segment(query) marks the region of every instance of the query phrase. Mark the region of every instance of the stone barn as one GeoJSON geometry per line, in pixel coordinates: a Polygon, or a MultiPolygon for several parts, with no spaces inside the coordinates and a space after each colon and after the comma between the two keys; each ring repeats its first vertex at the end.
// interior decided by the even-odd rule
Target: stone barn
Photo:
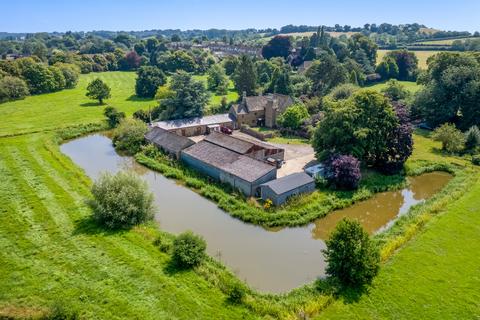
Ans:
{"type": "Polygon", "coordinates": [[[213,143],[204,140],[181,151],[181,160],[191,167],[221,182],[230,184],[234,189],[239,190],[246,196],[255,196],[259,194],[259,186],[264,183],[276,178],[277,168],[266,163],[236,152],[213,143]]]}
{"type": "Polygon", "coordinates": [[[215,127],[222,126],[226,127],[230,129],[235,129],[235,124],[233,120],[229,114],[219,114],[207,116],[164,121],[155,122],[152,126],[161,128],[170,132],[175,133],[178,135],[188,137],[202,135],[209,133],[210,129],[215,127]]]}
{"type": "Polygon", "coordinates": [[[181,136],[158,127],[153,127],[145,136],[146,140],[154,145],[158,148],[171,155],[178,159],[180,158],[180,152],[184,149],[191,146],[195,143],[187,137],[181,136]]]}

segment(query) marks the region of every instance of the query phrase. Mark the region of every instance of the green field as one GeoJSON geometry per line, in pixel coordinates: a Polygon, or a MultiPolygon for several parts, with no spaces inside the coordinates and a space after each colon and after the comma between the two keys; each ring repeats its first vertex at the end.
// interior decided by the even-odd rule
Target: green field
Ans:
{"type": "Polygon", "coordinates": [[[328,291],[318,291],[311,285],[282,296],[265,296],[251,291],[242,305],[229,302],[226,294],[228,282],[239,280],[211,259],[194,271],[179,271],[171,268],[170,255],[161,252],[153,243],[158,236],[168,237],[153,224],[136,227],[129,231],[108,232],[100,228],[89,218],[91,213],[84,201],[90,194],[91,180],[59,150],[59,133],[51,129],[94,122],[96,126],[61,131],[62,139],[102,128],[102,107],[84,105],[92,102],[84,96],[84,85],[94,77],[102,77],[112,88],[112,98],[108,102],[129,114],[138,109],[147,107],[155,101],[138,101],[133,98],[134,73],[113,72],[82,76],[78,89],[31,97],[22,101],[0,104],[0,229],[0,318],[34,318],[44,315],[55,305],[59,304],[86,319],[213,319],[297,319],[301,314],[318,314],[320,318],[397,319],[470,319],[479,317],[480,286],[478,252],[480,248],[480,190],[478,170],[470,167],[468,159],[443,155],[438,144],[427,137],[427,133],[420,131],[415,135],[415,150],[406,167],[410,174],[426,169],[449,168],[457,175],[446,189],[422,206],[417,207],[388,233],[376,237],[382,247],[382,257],[387,260],[372,288],[356,302],[349,300],[335,300],[328,291]],[[405,243],[405,247],[395,253],[405,243]]]}
{"type": "MultiPolygon", "coordinates": [[[[418,92],[422,87],[422,85],[418,85],[416,82],[406,81],[399,81],[399,83],[403,85],[409,92],[414,93],[418,92]]],[[[365,88],[372,89],[378,91],[380,91],[385,88],[386,88],[387,85],[386,82],[381,82],[383,83],[378,83],[367,87],[365,88]]]]}
{"type": "MultiPolygon", "coordinates": [[[[86,88],[89,82],[98,77],[107,83],[111,88],[111,98],[106,101],[106,105],[111,105],[130,115],[137,110],[157,106],[158,102],[152,99],[142,99],[135,96],[135,82],[136,74],[132,72],[105,72],[103,73],[93,73],[82,75],[76,88],[59,92],[28,97],[23,100],[0,104],[0,112],[2,116],[0,123],[0,136],[62,128],[70,125],[102,121],[104,107],[98,105],[96,101],[90,99],[85,96],[86,88]]],[[[220,105],[222,96],[212,95],[207,111],[212,106],[220,105]]],[[[231,88],[227,97],[228,102],[238,99],[238,94],[231,88]]],[[[206,77],[199,78],[206,82],[206,77]]]]}
{"type": "MultiPolygon", "coordinates": [[[[429,57],[443,51],[411,51],[414,52],[417,57],[419,61],[418,65],[420,69],[427,69],[427,61],[429,57]]],[[[378,50],[377,53],[377,64],[381,62],[383,58],[389,50],[378,50]]]]}
{"type": "Polygon", "coordinates": [[[454,41],[461,40],[459,41],[464,41],[471,38],[457,38],[455,39],[449,39],[437,40],[433,40],[418,42],[418,44],[437,45],[452,45],[454,41]]]}

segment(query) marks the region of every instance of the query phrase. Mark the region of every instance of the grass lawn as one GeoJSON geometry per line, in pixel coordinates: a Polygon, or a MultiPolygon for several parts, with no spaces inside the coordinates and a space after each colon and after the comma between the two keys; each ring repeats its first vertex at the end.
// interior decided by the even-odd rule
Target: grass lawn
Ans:
{"type": "MultiPolygon", "coordinates": [[[[417,57],[419,61],[418,65],[420,69],[427,69],[427,59],[431,56],[443,51],[411,51],[414,52],[417,57]]],[[[389,50],[378,50],[377,53],[377,64],[381,62],[383,58],[389,50]]]]}
{"type": "Polygon", "coordinates": [[[106,104],[113,106],[130,115],[136,110],[155,106],[157,102],[153,100],[140,99],[134,96],[134,90],[136,74],[132,72],[105,72],[103,73],[92,73],[80,76],[79,82],[76,88],[58,92],[27,97],[23,100],[0,104],[0,136],[54,129],[76,124],[102,121],[104,107],[99,106],[97,102],[86,97],[86,88],[89,82],[96,78],[100,78],[111,87],[111,98],[106,100],[106,104]]]}
{"type": "MultiPolygon", "coordinates": [[[[422,85],[418,85],[416,82],[406,81],[399,81],[406,89],[412,93],[416,93],[418,91],[422,88],[422,85]]],[[[366,88],[375,90],[380,92],[383,89],[387,87],[386,82],[381,82],[383,83],[379,83],[369,86],[366,87],[366,88]]]]}
{"type": "MultiPolygon", "coordinates": [[[[86,97],[86,88],[89,82],[96,78],[100,78],[111,87],[111,98],[105,101],[106,105],[111,105],[130,115],[137,110],[156,106],[158,103],[152,99],[142,99],[135,96],[135,84],[136,74],[132,72],[106,72],[102,73],[92,73],[80,76],[79,82],[76,88],[53,93],[31,96],[23,100],[0,104],[0,136],[56,129],[74,125],[102,121],[104,106],[99,106],[97,102],[86,97]]],[[[220,105],[222,96],[212,95],[207,111],[212,107],[220,105]]],[[[233,89],[233,82],[226,99],[230,102],[238,100],[238,95],[233,89]]],[[[206,76],[195,76],[195,78],[206,81],[206,76]]]]}

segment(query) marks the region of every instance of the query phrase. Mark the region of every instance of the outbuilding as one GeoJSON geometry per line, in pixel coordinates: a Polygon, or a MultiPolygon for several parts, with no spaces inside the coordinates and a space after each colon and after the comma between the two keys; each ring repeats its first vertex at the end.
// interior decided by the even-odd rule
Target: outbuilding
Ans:
{"type": "Polygon", "coordinates": [[[303,193],[309,193],[315,191],[315,183],[314,179],[307,174],[303,172],[294,173],[275,180],[270,181],[260,185],[261,195],[262,199],[265,201],[270,198],[274,205],[278,206],[282,204],[287,201],[291,197],[303,193]]]}
{"type": "Polygon", "coordinates": [[[153,127],[145,136],[146,140],[154,145],[158,148],[171,155],[178,159],[180,158],[180,152],[184,149],[189,147],[195,144],[192,140],[186,137],[178,135],[158,127],[153,127]]]}
{"type": "Polygon", "coordinates": [[[197,136],[207,134],[212,128],[222,126],[233,130],[235,125],[233,120],[229,114],[217,114],[202,117],[186,118],[173,120],[161,121],[153,123],[153,127],[159,127],[170,132],[175,133],[178,135],[188,137],[193,136],[197,136]]]}
{"type": "Polygon", "coordinates": [[[181,152],[181,160],[191,167],[211,177],[224,183],[230,184],[234,189],[239,190],[247,196],[253,196],[257,195],[261,184],[276,178],[277,171],[275,167],[264,162],[238,153],[208,141],[203,140],[187,148],[181,152]]]}

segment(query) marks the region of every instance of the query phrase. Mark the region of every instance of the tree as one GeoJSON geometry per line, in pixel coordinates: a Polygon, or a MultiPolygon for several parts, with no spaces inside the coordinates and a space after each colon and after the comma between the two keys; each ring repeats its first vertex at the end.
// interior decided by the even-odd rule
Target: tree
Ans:
{"type": "Polygon", "coordinates": [[[327,263],[326,274],[339,281],[342,286],[349,287],[360,287],[367,284],[370,284],[379,271],[380,255],[378,250],[366,231],[362,227],[359,222],[344,218],[338,224],[326,242],[326,248],[323,252],[327,263]]]}
{"type": "Polygon", "coordinates": [[[478,127],[477,126],[473,126],[469,128],[469,129],[465,134],[465,146],[467,150],[472,150],[477,147],[480,146],[480,131],[478,127]]]}
{"type": "Polygon", "coordinates": [[[52,74],[54,79],[55,79],[55,86],[53,91],[56,91],[64,89],[66,86],[66,81],[62,71],[58,68],[54,66],[50,66],[49,69],[49,70],[52,74]]]}
{"type": "Polygon", "coordinates": [[[442,143],[442,150],[453,153],[454,152],[458,152],[463,150],[465,146],[465,136],[461,131],[456,128],[454,124],[446,123],[435,129],[432,135],[433,139],[442,143]]]}
{"type": "Polygon", "coordinates": [[[133,155],[139,152],[141,148],[145,141],[144,135],[148,132],[148,128],[144,122],[140,120],[134,119],[123,119],[113,133],[112,141],[116,149],[126,152],[133,155]]]}
{"type": "Polygon", "coordinates": [[[173,96],[165,98],[161,101],[161,105],[166,108],[161,118],[168,119],[177,119],[202,116],[204,108],[208,101],[209,97],[203,83],[199,81],[194,80],[191,75],[184,72],[177,72],[172,78],[170,88],[174,93],[173,96]]]}
{"type": "Polygon", "coordinates": [[[480,99],[480,62],[477,55],[469,53],[460,53],[442,52],[429,59],[427,72],[418,80],[426,86],[415,96],[414,109],[423,117],[427,120],[428,124],[434,127],[448,122],[455,123],[461,128],[466,130],[473,125],[480,123],[480,110],[478,102],[480,99]]]}
{"type": "Polygon", "coordinates": [[[340,155],[332,155],[325,163],[326,172],[325,176],[329,183],[339,189],[352,190],[357,188],[361,177],[360,167],[360,163],[357,158],[349,155],[340,155]]]}
{"type": "Polygon", "coordinates": [[[290,95],[292,93],[293,89],[291,84],[289,75],[288,71],[284,68],[278,69],[280,68],[275,68],[275,70],[272,76],[271,82],[269,88],[269,92],[282,94],[286,95],[290,95]]]}
{"type": "Polygon", "coordinates": [[[306,76],[312,81],[313,85],[313,90],[315,94],[319,96],[323,96],[329,93],[332,89],[340,84],[348,82],[348,75],[347,71],[337,60],[334,56],[327,54],[322,54],[321,59],[313,62],[311,66],[306,72],[306,76]]]}
{"type": "Polygon", "coordinates": [[[228,76],[232,75],[235,71],[239,63],[239,59],[235,56],[227,56],[223,61],[222,63],[226,73],[228,76]]]}
{"type": "Polygon", "coordinates": [[[104,114],[110,127],[111,128],[115,128],[126,116],[124,112],[120,112],[116,109],[114,107],[108,106],[104,109],[104,114]]]}
{"type": "Polygon", "coordinates": [[[386,56],[380,64],[376,67],[376,71],[382,78],[383,79],[395,79],[399,78],[399,70],[398,66],[393,58],[391,57],[386,56]]]}
{"type": "Polygon", "coordinates": [[[356,92],[360,89],[359,87],[350,83],[346,83],[338,86],[334,88],[330,94],[327,96],[330,98],[334,101],[344,100],[349,98],[356,92]]]}
{"type": "Polygon", "coordinates": [[[62,73],[65,80],[65,88],[74,88],[78,82],[79,74],[80,73],[79,69],[76,65],[72,64],[62,63],[56,63],[54,66],[60,69],[62,73]]]}
{"type": "Polygon", "coordinates": [[[205,258],[206,244],[205,240],[200,236],[194,234],[190,231],[188,231],[183,233],[176,237],[173,243],[173,253],[172,258],[175,263],[180,267],[185,268],[190,268],[196,266],[202,262],[205,258]]]}
{"type": "Polygon", "coordinates": [[[404,164],[413,152],[413,129],[409,119],[407,107],[403,104],[395,101],[394,106],[395,113],[399,121],[398,126],[390,132],[387,138],[386,151],[378,156],[376,166],[379,170],[385,174],[398,174],[403,168],[404,164]]]}
{"type": "Polygon", "coordinates": [[[29,95],[28,87],[25,81],[19,78],[10,76],[6,76],[0,79],[0,102],[4,102],[6,101],[22,99],[29,95]]]}
{"type": "Polygon", "coordinates": [[[207,75],[207,79],[208,89],[215,92],[220,95],[227,94],[228,90],[229,80],[227,76],[223,67],[219,64],[215,64],[208,70],[207,75]]]}
{"type": "Polygon", "coordinates": [[[102,79],[97,78],[88,84],[86,96],[92,99],[94,99],[98,100],[100,105],[103,104],[103,100],[110,98],[110,87],[101,80],[102,79]]]}
{"type": "Polygon", "coordinates": [[[319,159],[324,159],[331,154],[339,153],[352,155],[368,164],[375,164],[380,155],[388,151],[387,142],[389,135],[398,125],[399,121],[389,100],[379,93],[371,90],[365,90],[354,93],[348,100],[340,100],[336,102],[332,102],[330,107],[325,108],[323,119],[317,124],[314,134],[313,141],[313,146],[319,159]]]}
{"type": "Polygon", "coordinates": [[[279,119],[279,123],[282,127],[291,129],[295,130],[299,128],[304,120],[308,118],[309,114],[307,109],[304,104],[297,103],[287,108],[281,115],[279,119]]]}
{"type": "Polygon", "coordinates": [[[406,99],[409,95],[409,92],[401,83],[394,79],[390,79],[386,84],[386,85],[387,86],[380,91],[393,101],[397,101],[406,99]]]}
{"type": "MultiPolygon", "coordinates": [[[[391,59],[394,61],[398,68],[398,75],[397,79],[404,81],[410,81],[415,80],[418,72],[418,60],[414,52],[411,52],[407,50],[396,50],[394,51],[389,51],[384,58],[384,61],[391,59]]],[[[394,78],[393,76],[390,78],[394,78]]]]}
{"type": "Polygon", "coordinates": [[[153,98],[156,93],[158,88],[166,83],[167,79],[165,75],[159,68],[152,66],[143,66],[138,69],[137,74],[136,84],[135,88],[137,96],[147,98],[153,98]]]}
{"type": "Polygon", "coordinates": [[[93,185],[91,191],[94,198],[88,202],[92,209],[94,218],[101,224],[111,229],[127,228],[147,221],[153,219],[154,212],[153,199],[153,195],[148,191],[148,187],[146,183],[133,173],[129,172],[120,172],[115,175],[108,173],[102,174],[98,180],[93,185]]]}
{"type": "Polygon", "coordinates": [[[251,58],[243,54],[240,59],[239,63],[236,68],[233,78],[237,92],[242,95],[244,91],[248,95],[254,95],[256,90],[257,82],[257,76],[255,67],[253,62],[251,58]]]}
{"type": "Polygon", "coordinates": [[[378,46],[368,37],[360,33],[356,33],[349,38],[348,45],[348,49],[351,56],[359,59],[360,60],[354,59],[363,65],[368,68],[372,68],[376,63],[376,59],[378,46]],[[365,55],[366,59],[363,59],[362,55],[365,55]]]}
{"type": "Polygon", "coordinates": [[[38,94],[52,92],[56,90],[58,86],[54,75],[50,69],[45,65],[41,63],[33,63],[25,66],[25,68],[22,68],[22,78],[28,83],[30,94],[38,94]]]}
{"type": "Polygon", "coordinates": [[[194,72],[197,66],[194,58],[190,54],[183,50],[178,50],[173,52],[169,51],[164,53],[160,53],[157,57],[157,65],[160,69],[171,72],[175,72],[181,70],[188,72],[194,72]]]}
{"type": "Polygon", "coordinates": [[[273,57],[280,57],[287,58],[290,53],[291,46],[291,42],[289,37],[283,36],[274,36],[262,49],[262,55],[265,59],[269,59],[273,57]]]}
{"type": "Polygon", "coordinates": [[[125,70],[131,70],[136,69],[141,65],[142,59],[135,51],[131,51],[127,53],[122,61],[122,69],[125,70]]]}

